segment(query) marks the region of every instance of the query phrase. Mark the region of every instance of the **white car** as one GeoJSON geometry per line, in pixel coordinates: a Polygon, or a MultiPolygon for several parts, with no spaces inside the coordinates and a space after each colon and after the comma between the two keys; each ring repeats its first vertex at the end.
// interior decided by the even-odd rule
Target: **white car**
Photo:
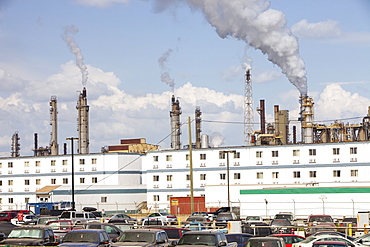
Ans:
{"type": "Polygon", "coordinates": [[[173,223],[177,223],[178,220],[176,216],[166,213],[152,213],[146,217],[142,218],[141,221],[147,220],[150,221],[160,220],[164,222],[173,223]]]}
{"type": "Polygon", "coordinates": [[[317,241],[339,241],[347,243],[348,246],[351,247],[364,247],[365,245],[351,241],[341,236],[333,235],[318,235],[316,236],[312,235],[301,241],[297,243],[293,243],[292,246],[293,247],[312,247],[313,243],[317,241]]]}

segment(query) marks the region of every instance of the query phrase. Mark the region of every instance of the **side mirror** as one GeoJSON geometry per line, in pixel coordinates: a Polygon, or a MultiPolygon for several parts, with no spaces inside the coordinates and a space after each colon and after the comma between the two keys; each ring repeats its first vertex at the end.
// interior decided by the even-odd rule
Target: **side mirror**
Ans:
{"type": "Polygon", "coordinates": [[[225,242],[220,242],[218,246],[227,246],[227,243],[225,242]]]}

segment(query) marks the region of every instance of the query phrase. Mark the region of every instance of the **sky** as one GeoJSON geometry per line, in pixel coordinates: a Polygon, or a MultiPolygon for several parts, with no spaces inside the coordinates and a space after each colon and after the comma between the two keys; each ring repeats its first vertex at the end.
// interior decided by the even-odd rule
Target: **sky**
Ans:
{"type": "Polygon", "coordinates": [[[34,133],[38,134],[38,146],[50,146],[50,98],[56,95],[58,111],[58,132],[59,154],[68,137],[78,137],[76,106],[79,92],[86,86],[89,108],[90,153],[100,152],[102,147],[119,144],[121,139],[136,138],[146,138],[147,143],[158,145],[163,149],[170,148],[170,116],[172,94],[180,101],[182,129],[181,141],[183,146],[188,144],[188,117],[193,120],[196,107],[202,111],[202,133],[210,136],[212,146],[245,146],[244,121],[245,70],[251,68],[254,117],[252,129],[259,130],[259,116],[256,110],[261,99],[265,100],[267,122],[273,123],[273,105],[279,105],[280,110],[289,110],[291,125],[297,125],[300,93],[306,94],[314,99],[314,120],[318,123],[329,125],[335,121],[350,123],[360,123],[370,105],[370,0],[175,0],[68,0],[60,1],[38,0],[1,0],[0,8],[0,157],[9,157],[11,150],[11,136],[17,132],[20,138],[20,156],[33,155],[34,133]]]}

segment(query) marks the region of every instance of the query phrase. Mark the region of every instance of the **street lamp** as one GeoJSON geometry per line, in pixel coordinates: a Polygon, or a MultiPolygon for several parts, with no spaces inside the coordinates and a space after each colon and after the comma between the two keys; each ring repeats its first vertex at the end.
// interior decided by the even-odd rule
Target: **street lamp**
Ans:
{"type": "Polygon", "coordinates": [[[70,137],[71,138],[67,138],[66,140],[70,140],[71,142],[71,151],[72,167],[72,203],[71,207],[72,205],[72,210],[76,210],[75,209],[74,189],[75,185],[74,187],[74,140],[78,140],[78,138],[70,137]]]}
{"type": "Polygon", "coordinates": [[[230,193],[230,185],[229,170],[230,170],[229,165],[229,153],[233,153],[235,156],[236,152],[235,150],[228,150],[226,151],[220,151],[220,154],[225,154],[226,152],[227,158],[227,193],[228,197],[227,201],[228,203],[228,207],[231,208],[230,193]]]}

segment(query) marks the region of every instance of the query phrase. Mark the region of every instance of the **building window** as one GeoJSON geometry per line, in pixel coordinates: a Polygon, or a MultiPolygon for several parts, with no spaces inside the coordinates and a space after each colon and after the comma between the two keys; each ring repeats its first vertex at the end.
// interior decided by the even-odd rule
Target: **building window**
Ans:
{"type": "Polygon", "coordinates": [[[29,161],[25,161],[24,163],[24,167],[29,167],[29,161]]]}
{"type": "Polygon", "coordinates": [[[300,178],[301,177],[300,172],[301,171],[293,171],[293,178],[300,178]]]}
{"type": "Polygon", "coordinates": [[[186,174],[186,180],[189,181],[190,179],[190,174],[186,174]]]}
{"type": "Polygon", "coordinates": [[[186,154],[186,160],[189,160],[190,159],[190,155],[188,154],[186,154]]]}
{"type": "Polygon", "coordinates": [[[206,154],[200,154],[200,160],[206,160],[206,154]]]}
{"type": "Polygon", "coordinates": [[[92,158],[91,161],[92,164],[97,164],[97,158],[92,158]]]}
{"type": "Polygon", "coordinates": [[[200,174],[200,180],[206,180],[206,174],[200,174]]]}
{"type": "Polygon", "coordinates": [[[239,159],[240,157],[240,152],[235,152],[234,155],[234,159],[239,159]]]}
{"type": "Polygon", "coordinates": [[[2,186],[2,180],[0,180],[0,186],[2,186]]]}
{"type": "Polygon", "coordinates": [[[358,177],[358,170],[351,170],[351,177],[358,177]]]}
{"type": "Polygon", "coordinates": [[[316,156],[316,149],[309,149],[309,156],[316,156]]]}
{"type": "Polygon", "coordinates": [[[80,165],[84,165],[85,163],[85,159],[79,159],[79,161],[80,165]]]}
{"type": "Polygon", "coordinates": [[[173,195],[167,195],[167,201],[170,201],[171,197],[173,197],[173,195]]]}
{"type": "Polygon", "coordinates": [[[293,150],[293,156],[297,156],[295,157],[300,156],[300,150],[293,150]]]}
{"type": "Polygon", "coordinates": [[[56,164],[56,160],[51,160],[51,166],[55,166],[56,164]]]}
{"type": "Polygon", "coordinates": [[[340,153],[340,148],[333,148],[333,155],[339,155],[340,153]]]}
{"type": "Polygon", "coordinates": [[[26,196],[25,201],[26,204],[30,202],[30,198],[28,196],[27,198],[26,196]]]}
{"type": "Polygon", "coordinates": [[[334,170],[333,173],[333,177],[340,177],[340,175],[341,171],[339,170],[334,170]]]}
{"type": "Polygon", "coordinates": [[[56,179],[51,179],[51,184],[56,184],[56,179]]]}
{"type": "Polygon", "coordinates": [[[63,184],[68,184],[68,178],[63,178],[63,184]]]}
{"type": "Polygon", "coordinates": [[[2,163],[0,163],[0,168],[2,168],[2,163]]]}
{"type": "Polygon", "coordinates": [[[14,202],[13,198],[8,198],[8,203],[13,204],[14,202]]]}
{"type": "Polygon", "coordinates": [[[221,181],[222,180],[226,180],[226,174],[225,173],[221,173],[220,176],[221,181]]]}
{"type": "Polygon", "coordinates": [[[309,173],[309,177],[312,178],[316,178],[317,174],[316,176],[316,171],[310,171],[309,173]]]}
{"type": "Polygon", "coordinates": [[[153,175],[153,181],[159,181],[159,175],[153,175]]]}
{"type": "Polygon", "coordinates": [[[159,160],[159,156],[153,156],[153,162],[158,162],[159,160]]]}
{"type": "Polygon", "coordinates": [[[172,181],[172,179],[173,175],[167,175],[167,181],[172,181]]]}
{"type": "Polygon", "coordinates": [[[2,198],[0,198],[0,204],[2,204],[2,198]]]}
{"type": "Polygon", "coordinates": [[[28,179],[24,180],[26,182],[23,184],[27,185],[30,185],[30,181],[31,180],[28,179]]]}
{"type": "Polygon", "coordinates": [[[166,155],[166,161],[172,161],[172,155],[166,155]]]}
{"type": "Polygon", "coordinates": [[[350,147],[350,154],[357,154],[357,147],[350,147]]]}
{"type": "Polygon", "coordinates": [[[41,183],[41,179],[36,179],[36,185],[40,185],[41,183]]]}
{"type": "Polygon", "coordinates": [[[8,184],[9,186],[13,186],[13,180],[8,180],[8,184]]]}
{"type": "Polygon", "coordinates": [[[241,174],[239,173],[234,173],[234,179],[239,180],[237,179],[241,179],[241,174]]]}
{"type": "Polygon", "coordinates": [[[256,151],[256,158],[262,158],[263,156],[263,151],[256,151]]]}
{"type": "Polygon", "coordinates": [[[35,164],[36,167],[40,167],[40,161],[36,161],[35,164]]]}
{"type": "Polygon", "coordinates": [[[224,152],[219,152],[219,159],[225,159],[226,157],[226,153],[224,152]]]}
{"type": "Polygon", "coordinates": [[[13,168],[13,162],[8,162],[8,168],[13,168]]]}
{"type": "Polygon", "coordinates": [[[153,201],[159,201],[159,195],[153,195],[153,201]]]}
{"type": "Polygon", "coordinates": [[[97,183],[98,181],[97,177],[92,177],[92,183],[97,183]]]}
{"type": "Polygon", "coordinates": [[[278,157],[278,151],[276,150],[277,151],[272,151],[272,157],[278,157]]]}
{"type": "Polygon", "coordinates": [[[272,178],[275,179],[279,178],[279,172],[272,172],[272,178]]]}
{"type": "Polygon", "coordinates": [[[107,197],[101,197],[101,203],[107,203],[107,197]]]}
{"type": "Polygon", "coordinates": [[[84,178],[80,178],[80,183],[83,184],[85,183],[85,178],[83,177],[84,178]]]}
{"type": "Polygon", "coordinates": [[[62,163],[63,166],[68,165],[68,160],[63,160],[62,163]]]}
{"type": "Polygon", "coordinates": [[[259,179],[263,179],[263,172],[257,172],[256,174],[256,178],[259,179]]]}

